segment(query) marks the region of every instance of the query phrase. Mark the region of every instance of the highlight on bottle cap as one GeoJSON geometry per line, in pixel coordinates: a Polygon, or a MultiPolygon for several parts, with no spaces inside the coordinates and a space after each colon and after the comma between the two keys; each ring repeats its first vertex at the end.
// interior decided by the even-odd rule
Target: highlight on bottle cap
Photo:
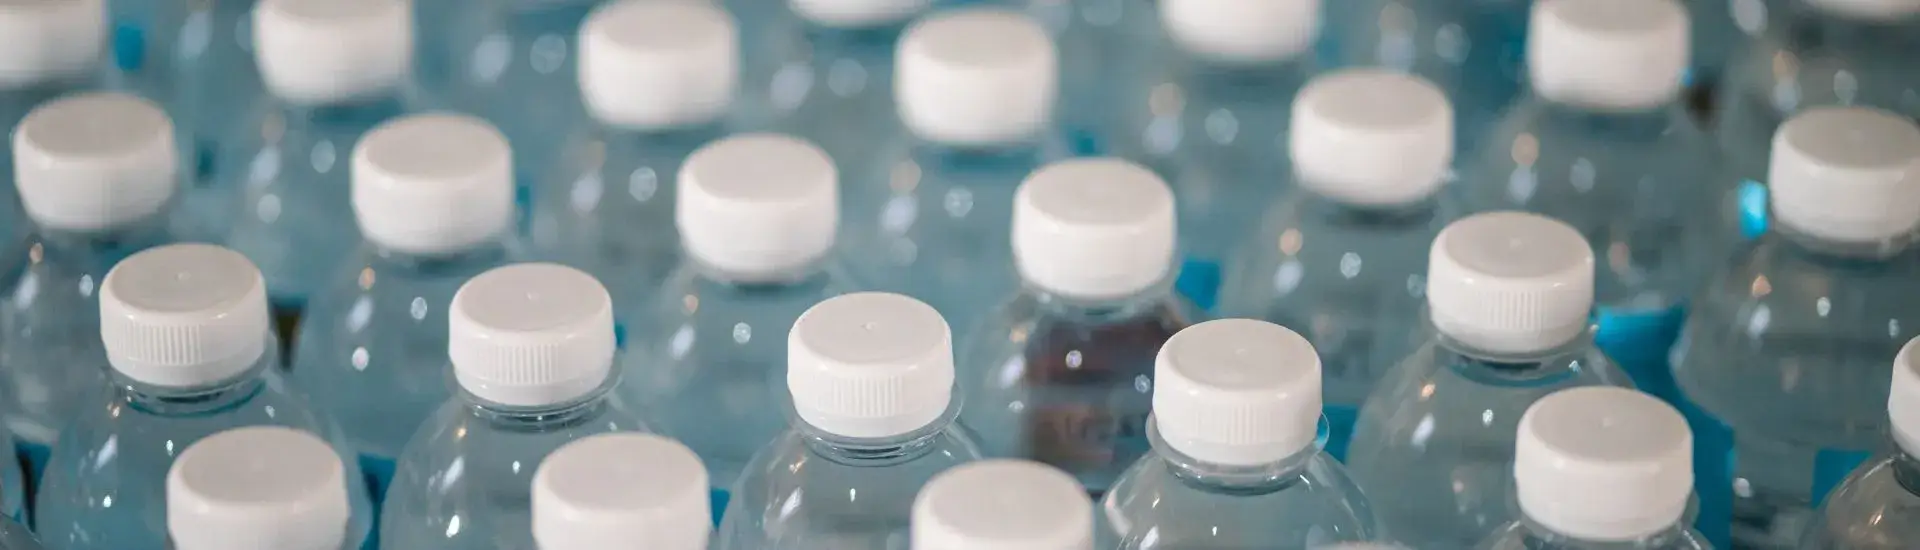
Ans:
{"type": "Polygon", "coordinates": [[[173,122],[157,104],[137,96],[114,92],[87,92],[65,96],[39,105],[27,114],[13,131],[12,147],[15,183],[25,212],[38,226],[64,231],[99,232],[154,218],[167,208],[177,188],[179,161],[173,122]]]}
{"type": "Polygon", "coordinates": [[[1349,69],[1320,76],[1307,83],[1293,102],[1289,149],[1298,185],[1334,200],[1361,206],[1394,206],[1422,201],[1440,190],[1449,175],[1454,153],[1454,115],[1451,104],[1439,88],[1421,77],[1381,69],[1349,69]]]}
{"type": "Polygon", "coordinates": [[[680,168],[675,219],[685,252],[694,259],[733,278],[748,280],[782,280],[825,257],[833,249],[840,216],[839,176],[833,162],[823,150],[806,140],[781,134],[761,133],[730,136],[703,146],[690,155],[680,168]]]}
{"type": "Polygon", "coordinates": [[[921,489],[912,507],[911,536],[913,550],[1092,550],[1093,504],[1076,478],[1048,465],[1024,460],[987,460],[956,467],[938,475],[921,489]]]}
{"type": "Polygon", "coordinates": [[[827,433],[850,438],[885,438],[921,430],[943,416],[950,403],[955,378],[951,331],[944,319],[931,306],[910,297],[892,293],[864,292],[832,297],[810,308],[797,319],[789,335],[789,366],[787,380],[799,420],[827,433]]]}
{"type": "Polygon", "coordinates": [[[1676,0],[1542,0],[1534,4],[1527,44],[1527,64],[1533,89],[1548,100],[1580,107],[1605,110],[1640,110],[1669,103],[1677,97],[1690,62],[1688,13],[1676,0]]]}
{"type": "Polygon", "coordinates": [[[1515,457],[1515,479],[1520,507],[1528,518],[1552,530],[1585,541],[1633,541],[1663,531],[1682,521],[1693,488],[1692,433],[1678,410],[1654,397],[1631,389],[1599,386],[1563,390],[1544,397],[1530,406],[1521,419],[1515,457]]]}
{"type": "Polygon", "coordinates": [[[739,31],[733,18],[724,8],[704,0],[620,0],[598,7],[581,25],[579,44],[579,84],[587,109],[602,123],[636,129],[662,129],[707,123],[720,117],[732,103],[739,78],[739,31]]]}
{"type": "Polygon", "coordinates": [[[1015,192],[1012,228],[1013,250],[1018,269],[1028,283],[1057,294],[1080,299],[1113,299],[1137,294],[1166,280],[1174,262],[1176,228],[1174,198],[1165,181],[1143,166],[1115,158],[1063,160],[1043,167],[1031,174],[1015,192]]]}
{"type": "Polygon", "coordinates": [[[916,22],[900,37],[894,82],[900,118],[906,128],[922,139],[953,145],[987,145],[1012,143],[1033,137],[1051,123],[1058,86],[1059,59],[1052,37],[1036,20],[1017,12],[986,7],[944,11],[916,22]]]}
{"type": "Polygon", "coordinates": [[[348,483],[361,483],[359,479],[349,480],[339,452],[311,433],[275,426],[234,428],[208,437],[186,447],[172,465],[166,477],[167,526],[170,539],[177,550],[336,550],[345,547],[351,510],[348,483]]]}
{"type": "Polygon", "coordinates": [[[130,256],[116,264],[100,284],[101,337],[111,368],[134,381],[162,387],[196,387],[226,381],[251,370],[267,352],[269,324],[266,286],[259,270],[244,256],[232,250],[209,244],[177,244],[153,248],[130,256]]]}
{"type": "Polygon", "coordinates": [[[1427,294],[1431,321],[1441,333],[1475,350],[1503,354],[1537,353],[1563,345],[1588,329],[1594,290],[1594,255],[1583,235],[1569,225],[1551,218],[1521,212],[1489,212],[1457,220],[1443,229],[1431,248],[1427,294]]]}
{"type": "Polygon", "coordinates": [[[563,404],[582,398],[604,385],[611,373],[615,347],[612,305],[607,291],[594,277],[571,267],[546,263],[522,263],[492,269],[467,281],[454,296],[450,308],[449,352],[456,380],[466,392],[485,401],[519,407],[539,407],[563,404]]]}
{"type": "Polygon", "coordinates": [[[1905,240],[1920,223],[1920,128],[1907,118],[1883,110],[1855,107],[1820,107],[1807,110],[1783,123],[1773,137],[1769,180],[1773,216],[1782,227],[1818,238],[1850,243],[1875,243],[1905,240]]]}
{"type": "Polygon", "coordinates": [[[269,91],[279,98],[296,103],[327,104],[360,99],[394,90],[411,71],[414,48],[413,5],[408,0],[260,0],[253,10],[253,48],[262,80],[269,91]]]}
{"type": "Polygon", "coordinates": [[[1305,338],[1291,330],[1269,322],[1247,319],[1221,319],[1193,325],[1175,334],[1162,347],[1156,358],[1153,398],[1153,422],[1162,438],[1176,451],[1204,462],[1232,466],[1254,466],[1278,462],[1305,450],[1315,444],[1322,403],[1322,364],[1316,351],[1305,338]]]}
{"type": "Polygon", "coordinates": [[[679,442],[653,434],[617,433],[588,437],[564,445],[544,459],[534,477],[531,499],[533,537],[541,550],[644,548],[651,550],[707,550],[713,516],[710,506],[708,473],[695,453],[679,442]]]}
{"type": "Polygon", "coordinates": [[[436,255],[459,253],[498,239],[509,230],[514,218],[514,193],[512,153],[505,136],[489,123],[473,116],[445,113],[411,115],[390,121],[367,132],[354,148],[351,167],[351,201],[361,232],[371,242],[384,248],[409,254],[436,255]]]}

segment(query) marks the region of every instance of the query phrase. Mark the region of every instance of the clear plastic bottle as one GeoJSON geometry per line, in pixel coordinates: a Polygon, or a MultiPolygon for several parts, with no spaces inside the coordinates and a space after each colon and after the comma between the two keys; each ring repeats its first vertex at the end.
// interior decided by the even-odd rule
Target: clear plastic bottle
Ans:
{"type": "MultiPolygon", "coordinates": [[[[279,426],[312,433],[330,442],[344,468],[344,480],[361,479],[353,457],[329,417],[308,405],[305,396],[289,388],[278,372],[277,344],[270,331],[265,284],[259,270],[237,252],[212,245],[182,244],[152,249],[124,259],[100,284],[100,328],[112,374],[111,386],[94,392],[77,411],[53,452],[36,497],[36,518],[44,544],[54,550],[160,550],[168,548],[167,474],[179,453],[202,439],[230,429],[253,426],[279,426]]],[[[372,508],[362,483],[345,483],[350,508],[346,538],[356,549],[371,529],[372,508]]],[[[75,361],[70,369],[95,364],[75,361]]]]}
{"type": "Polygon", "coordinates": [[[989,8],[971,8],[943,12],[918,21],[902,37],[897,63],[898,112],[912,137],[883,144],[880,162],[848,170],[843,231],[850,264],[862,282],[884,290],[910,295],[934,306],[962,335],[989,312],[996,300],[1012,293],[1018,286],[1009,242],[1015,188],[1035,169],[1066,152],[1052,125],[1059,62],[1050,37],[1035,20],[1015,12],[989,8]]]}
{"type": "Polygon", "coordinates": [[[579,67],[582,23],[601,0],[413,0],[420,15],[417,78],[432,102],[482,117],[500,129],[514,145],[514,163],[522,175],[548,173],[580,106],[579,67]]]}
{"type": "Polygon", "coordinates": [[[922,489],[912,505],[911,550],[1093,550],[1093,504],[1075,478],[1062,471],[1037,463],[1019,460],[988,460],[957,467],[938,475],[922,489]]]}
{"type": "Polygon", "coordinates": [[[179,182],[173,123],[155,104],[141,98],[113,93],[82,93],[43,104],[24,119],[13,134],[14,183],[33,227],[18,255],[9,258],[0,314],[0,386],[5,392],[0,413],[23,448],[34,475],[45,466],[48,450],[89,393],[102,387],[105,373],[97,288],[114,264],[133,253],[175,240],[170,214],[179,182]]]}
{"type": "Polygon", "coordinates": [[[1172,292],[1175,263],[1175,199],[1165,183],[1148,169],[1124,160],[1103,158],[1062,161],[1043,167],[1022,183],[1014,198],[1013,251],[1025,288],[998,303],[998,311],[961,340],[958,375],[965,402],[961,421],[978,433],[987,456],[1032,459],[1066,470],[1096,495],[1110,488],[1122,472],[1150,450],[1145,430],[1150,410],[1154,356],[1168,337],[1198,320],[1198,310],[1172,292]]]}
{"type": "Polygon", "coordinates": [[[1920,547],[1920,459],[1915,458],[1920,445],[1920,337],[1908,342],[1895,357],[1887,406],[1894,446],[1891,452],[1864,463],[1850,474],[1827,498],[1797,548],[1804,550],[1894,550],[1920,547]]]}
{"type": "Polygon", "coordinates": [[[1765,229],[1765,184],[1768,175],[1771,141],[1778,127],[1797,114],[1819,106],[1852,106],[1882,108],[1920,121],[1920,73],[1912,69],[1912,52],[1920,50],[1920,3],[1909,0],[1770,0],[1760,4],[1776,15],[1762,20],[1772,23],[1745,52],[1729,62],[1717,100],[1719,112],[1715,134],[1733,176],[1754,199],[1747,214],[1749,236],[1765,229]]]}
{"type": "Polygon", "coordinates": [[[0,519],[0,550],[40,550],[44,548],[26,526],[14,520],[10,519],[0,519]]]}
{"type": "Polygon", "coordinates": [[[1320,449],[1316,440],[1320,416],[1320,364],[1317,354],[1303,337],[1283,327],[1259,320],[1227,319],[1197,324],[1178,333],[1162,347],[1155,365],[1154,414],[1148,428],[1154,451],[1136,462],[1102,500],[1096,547],[1135,550],[1175,548],[1312,548],[1344,542],[1373,540],[1380,532],[1368,500],[1339,463],[1320,449]]]}
{"type": "Polygon", "coordinates": [[[1714,547],[1686,522],[1693,486],[1692,435],[1683,416],[1671,406],[1650,395],[1623,387],[1584,387],[1555,392],[1528,407],[1519,424],[1514,453],[1513,488],[1523,518],[1494,530],[1480,548],[1484,550],[1709,550],[1714,547]]]}
{"type": "Polygon", "coordinates": [[[1179,209],[1180,249],[1185,259],[1177,287],[1201,307],[1211,309],[1216,305],[1223,261],[1244,239],[1287,180],[1289,157],[1283,153],[1294,96],[1316,68],[1312,47],[1319,30],[1323,0],[1159,0],[1159,26],[1150,39],[1161,43],[1142,65],[1153,68],[1123,84],[1115,118],[1118,133],[1102,140],[1113,154],[1141,162],[1162,175],[1171,186],[1179,209]]]}
{"type": "Polygon", "coordinates": [[[1493,212],[1468,217],[1448,225],[1432,243],[1426,291],[1424,340],[1381,381],[1362,407],[1348,453],[1348,466],[1361,486],[1380,492],[1374,504],[1390,534],[1403,544],[1424,548],[1464,548],[1483,538],[1491,529],[1518,518],[1511,497],[1516,427],[1529,406],[1551,393],[1570,387],[1631,384],[1627,377],[1595,346],[1589,318],[1594,286],[1594,256],[1579,232],[1560,221],[1522,212],[1493,212]]]}
{"type": "Polygon", "coordinates": [[[621,433],[590,436],[567,444],[552,452],[534,475],[531,500],[532,530],[536,550],[614,550],[640,548],[651,550],[707,550],[712,529],[708,474],[695,452],[672,439],[646,434],[621,433]]]}
{"type": "Polygon", "coordinates": [[[186,205],[196,220],[218,220],[218,226],[208,228],[221,243],[245,254],[263,269],[277,315],[297,312],[330,278],[331,270],[351,254],[361,237],[351,219],[350,174],[355,143],[372,128],[415,108],[410,78],[413,26],[410,5],[403,0],[359,0],[346,10],[338,0],[260,0],[250,16],[252,49],[257,67],[247,77],[257,79],[266,92],[207,107],[218,110],[216,128],[200,129],[212,139],[212,184],[221,199],[186,205]]]}
{"type": "Polygon", "coordinates": [[[395,459],[421,423],[452,395],[446,363],[449,304],[462,282],[508,260],[513,205],[509,144],[484,121],[463,115],[427,114],[402,117],[376,128],[358,142],[354,154],[352,201],[364,243],[344,262],[331,268],[332,275],[314,296],[301,325],[290,377],[341,425],[377,499],[392,476],[395,459]]]}
{"type": "Polygon", "coordinates": [[[365,532],[349,531],[352,502],[349,487],[361,484],[359,479],[350,477],[340,453],[312,434],[288,428],[263,426],[231,429],[208,437],[185,448],[166,475],[166,526],[172,550],[361,550],[365,532]]]}
{"type": "Polygon", "coordinates": [[[1687,65],[1688,16],[1676,0],[1544,0],[1534,5],[1527,51],[1532,94],[1513,107],[1484,144],[1462,187],[1470,211],[1523,210],[1563,220],[1585,236],[1599,262],[1593,302],[1598,307],[1596,340],[1647,392],[1665,397],[1673,394],[1665,358],[1685,313],[1682,306],[1716,256],[1725,254],[1721,228],[1731,228],[1729,186],[1721,183],[1710,141],[1680,103],[1681,79],[1687,65]]]}
{"type": "Polygon", "coordinates": [[[902,295],[883,293],[852,293],[821,302],[800,317],[789,336],[788,383],[794,406],[793,426],[757,454],[736,484],[720,527],[717,547],[722,550],[902,550],[908,548],[910,511],[916,494],[940,472],[982,458],[972,435],[955,421],[959,408],[954,401],[952,344],[948,326],[932,307],[902,295]]]}
{"type": "Polygon", "coordinates": [[[1531,0],[1337,0],[1328,2],[1335,16],[1329,17],[1330,52],[1340,66],[1375,66],[1405,72],[1431,81],[1443,91],[1454,106],[1456,147],[1464,157],[1470,157],[1504,112],[1520,94],[1523,89],[1526,33],[1531,0]]]}
{"type": "Polygon", "coordinates": [[[455,296],[450,307],[449,355],[459,391],[422,425],[402,452],[382,510],[380,547],[428,550],[533,548],[530,505],[531,479],[542,460],[557,448],[587,436],[611,432],[652,431],[612,390],[618,382],[612,305],[604,287],[584,272],[556,264],[528,263],[495,268],[468,281],[455,296]]]}
{"type": "Polygon", "coordinates": [[[1716,271],[1694,300],[1687,329],[1674,350],[1673,373],[1695,426],[1705,468],[1732,468],[1730,486],[1702,492],[1703,513],[1717,500],[1731,499],[1733,543],[1742,548],[1791,548],[1799,539],[1822,496],[1886,439],[1887,360],[1920,331],[1920,250],[1913,246],[1914,228],[1920,225],[1920,130],[1909,120],[1884,111],[1852,108],[1818,108],[1805,112],[1781,126],[1772,149],[1772,225],[1716,271]]]}
{"type": "MultiPolygon", "coordinates": [[[[11,135],[17,125],[35,108],[59,96],[96,86],[108,40],[106,8],[102,0],[79,0],[70,2],[10,5],[0,14],[0,77],[0,135],[11,135]]],[[[13,152],[7,147],[0,147],[0,258],[14,263],[32,226],[14,190],[13,152]]],[[[11,270],[16,266],[9,264],[0,269],[11,270]]]]}
{"type": "Polygon", "coordinates": [[[702,148],[690,156],[679,177],[678,231],[686,259],[648,300],[623,313],[634,326],[622,367],[626,378],[620,392],[648,412],[648,417],[699,453],[712,476],[716,509],[725,510],[726,492],[756,453],[786,430],[787,390],[782,382],[788,358],[787,335],[802,312],[821,301],[851,289],[832,252],[838,223],[838,179],[831,160],[817,147],[796,138],[775,134],[749,134],[727,138],[702,148]]]}
{"type": "Polygon", "coordinates": [[[1290,140],[1295,182],[1284,191],[1257,231],[1227,261],[1218,310],[1222,316],[1263,319],[1295,330],[1311,341],[1322,358],[1325,412],[1329,425],[1327,451],[1342,459],[1360,406],[1380,378],[1419,343],[1428,249],[1441,228],[1461,214],[1453,195],[1442,191],[1452,175],[1452,112],[1442,91],[1418,78],[1369,68],[1328,74],[1312,81],[1296,99],[1290,140]]]}
{"type": "Polygon", "coordinates": [[[1154,56],[1163,43],[1157,36],[1160,27],[1158,6],[1151,0],[983,0],[975,1],[981,3],[1017,6],[1042,23],[1054,37],[1062,60],[1060,82],[1059,124],[1075,154],[1114,154],[1113,145],[1105,140],[1123,133],[1114,114],[1120,112],[1127,94],[1121,92],[1129,83],[1140,82],[1156,69],[1154,56]]]}
{"type": "Polygon", "coordinates": [[[693,151],[741,125],[729,111],[734,106],[740,64],[738,27],[723,8],[698,2],[627,0],[607,4],[590,15],[581,28],[579,81],[583,104],[553,170],[537,175],[529,232],[539,253],[593,274],[608,285],[616,304],[626,306],[649,297],[679,262],[679,243],[673,212],[682,164],[693,151]]]}

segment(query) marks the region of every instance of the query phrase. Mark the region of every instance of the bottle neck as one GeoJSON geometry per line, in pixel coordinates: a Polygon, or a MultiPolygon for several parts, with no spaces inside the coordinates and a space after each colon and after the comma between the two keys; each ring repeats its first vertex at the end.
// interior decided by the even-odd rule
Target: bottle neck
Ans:
{"type": "Polygon", "coordinates": [[[371,93],[363,97],[351,98],[332,103],[312,104],[285,104],[285,111],[292,116],[288,117],[289,124],[312,124],[316,126],[371,126],[406,113],[408,101],[402,88],[405,83],[396,83],[393,88],[371,93]]]}
{"type": "Polygon", "coordinates": [[[414,254],[380,246],[374,242],[374,254],[382,263],[404,270],[423,273],[463,273],[472,271],[475,266],[488,266],[504,263],[509,255],[509,248],[503,237],[484,241],[471,247],[438,255],[414,254]]]}
{"type": "Polygon", "coordinates": [[[1880,51],[1890,52],[1913,51],[1884,47],[1903,44],[1920,45],[1920,16],[1912,15],[1889,19],[1862,18],[1839,13],[1831,9],[1814,6],[1811,2],[1798,1],[1786,3],[1787,16],[1783,25],[1786,37],[1797,43],[1811,43],[1832,47],[1871,46],[1880,51]]]}
{"type": "Polygon", "coordinates": [[[953,427],[959,411],[957,398],[954,406],[949,406],[947,412],[932,422],[916,430],[890,437],[868,438],[848,437],[828,432],[795,417],[794,428],[806,447],[814,454],[836,463],[857,467],[885,467],[909,462],[932,453],[938,448],[944,435],[953,427]]]}
{"type": "Polygon", "coordinates": [[[1603,109],[1560,102],[1543,97],[1538,109],[1536,123],[1546,131],[1579,135],[1602,135],[1626,141],[1653,142],[1671,132],[1678,125],[1692,123],[1678,103],[1678,93],[1661,104],[1629,109],[1603,109]]]}
{"type": "Polygon", "coordinates": [[[1555,531],[1530,519],[1521,519],[1524,537],[1530,544],[1525,548],[1548,548],[1556,550],[1646,550],[1672,548],[1695,548],[1686,542],[1694,538],[1683,523],[1670,526],[1661,531],[1633,539],[1616,541],[1583,539],[1555,531]]]}
{"type": "Polygon", "coordinates": [[[1479,348],[1434,327],[1429,315],[1426,328],[1433,334],[1436,347],[1433,351],[1435,361],[1447,366],[1463,377],[1484,384],[1498,386],[1535,386],[1555,383],[1578,374],[1580,370],[1588,367],[1584,359],[1577,356],[1580,350],[1591,346],[1591,331],[1582,331],[1565,342],[1528,351],[1516,352],[1497,352],[1479,348]]]}
{"type": "Polygon", "coordinates": [[[830,278],[831,249],[818,257],[791,268],[772,270],[762,273],[750,273],[724,269],[702,261],[691,254],[687,254],[687,263],[702,283],[745,293],[776,293],[823,284],[830,278]]]}
{"type": "Polygon", "coordinates": [[[1449,185],[1443,184],[1434,189],[1433,193],[1417,200],[1398,204],[1370,205],[1343,201],[1316,191],[1310,186],[1302,185],[1303,196],[1308,197],[1303,206],[1308,214],[1315,216],[1328,226],[1366,228],[1398,228],[1431,226],[1440,209],[1441,190],[1449,185]]]}
{"type": "Polygon", "coordinates": [[[1799,230],[1775,216],[1773,222],[1768,225],[1768,232],[1790,247],[1794,252],[1826,262],[1851,263],[1870,263],[1890,259],[1905,253],[1914,242],[1915,233],[1909,230],[1879,241],[1847,242],[1824,238],[1799,230]]]}
{"type": "Polygon", "coordinates": [[[278,361],[273,342],[269,342],[266,350],[242,373],[222,381],[201,385],[179,387],[155,385],[134,380],[116,371],[111,374],[118,400],[137,410],[152,415],[174,417],[208,415],[230,410],[244,404],[264,389],[273,368],[278,361]]]}
{"type": "Polygon", "coordinates": [[[1893,474],[1895,479],[1910,495],[1920,495],[1920,457],[1916,457],[1912,452],[1901,450],[1895,454],[1892,462],[1893,474]]]}
{"type": "Polygon", "coordinates": [[[583,424],[599,416],[608,405],[609,392],[617,383],[618,375],[610,375],[607,382],[582,396],[561,402],[542,405],[522,406],[508,405],[487,400],[462,389],[460,395],[470,416],[499,431],[535,432],[546,432],[583,424]]]}
{"type": "Polygon", "coordinates": [[[1205,492],[1239,495],[1259,495],[1282,491],[1301,484],[1308,467],[1322,452],[1318,444],[1310,445],[1292,455],[1270,463],[1254,465],[1227,465],[1207,462],[1181,452],[1163,438],[1155,422],[1148,423],[1148,438],[1156,456],[1166,464],[1169,472],[1183,483],[1205,492]]]}
{"type": "Polygon", "coordinates": [[[1073,319],[1095,324],[1107,324],[1167,314],[1168,304],[1174,299],[1172,289],[1171,278],[1123,297],[1096,299],[1077,298],[1051,291],[1028,282],[1027,291],[1043,311],[1055,318],[1073,319]]]}
{"type": "MultiPolygon", "coordinates": [[[[67,257],[92,258],[112,263],[143,250],[168,243],[171,239],[167,226],[168,220],[164,214],[156,214],[145,219],[98,231],[68,231],[46,228],[37,231],[30,253],[42,254],[46,257],[67,257]]],[[[162,213],[170,209],[163,208],[162,213]]]]}

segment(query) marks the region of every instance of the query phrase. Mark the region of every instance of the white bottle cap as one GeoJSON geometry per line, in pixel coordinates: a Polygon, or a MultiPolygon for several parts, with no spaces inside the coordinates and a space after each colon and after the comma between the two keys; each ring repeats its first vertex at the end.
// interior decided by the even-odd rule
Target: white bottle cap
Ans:
{"type": "Polygon", "coordinates": [[[104,0],[47,1],[43,0],[0,0],[0,90],[21,88],[52,80],[83,74],[97,67],[105,49],[107,14],[104,0]]]}
{"type": "Polygon", "coordinates": [[[557,449],[543,461],[534,478],[531,498],[533,535],[538,548],[546,550],[612,550],[634,548],[654,550],[707,550],[712,518],[708,474],[698,456],[680,442],[656,435],[624,433],[599,435],[575,441],[557,449]]]}
{"type": "Polygon", "coordinates": [[[424,114],[395,119],[371,130],[357,143],[352,157],[351,200],[362,234],[377,246],[410,254],[435,255],[458,252],[495,239],[508,230],[513,220],[514,196],[511,151],[505,137],[487,122],[466,115],[424,114]]]}
{"type": "Polygon", "coordinates": [[[882,25],[904,21],[925,10],[932,4],[934,0],[788,0],[792,9],[806,19],[817,24],[839,27],[865,27],[882,25]]]}
{"type": "Polygon", "coordinates": [[[348,479],[340,455],[324,441],[309,433],[283,427],[259,426],[232,429],[209,436],[188,446],[173,463],[166,478],[167,526],[175,550],[336,550],[345,547],[350,512],[348,484],[361,481],[348,479]]]}
{"type": "Polygon", "coordinates": [[[1542,0],[1533,7],[1527,49],[1527,60],[1532,87],[1544,98],[1559,103],[1601,110],[1640,110],[1667,103],[1678,95],[1689,60],[1689,23],[1685,9],[1673,0],[1542,0]]]}
{"type": "Polygon", "coordinates": [[[854,438],[884,438],[908,433],[924,428],[942,416],[950,403],[954,378],[953,351],[949,326],[935,309],[911,297],[890,293],[866,292],[842,295],[816,304],[797,319],[789,335],[789,369],[787,380],[799,418],[815,428],[838,436],[854,438]]]}
{"type": "Polygon", "coordinates": [[[1291,330],[1272,323],[1247,319],[1222,319],[1191,326],[1175,334],[1161,348],[1156,359],[1152,410],[1155,425],[1164,442],[1180,453],[1208,463],[1236,466],[1267,465],[1297,454],[1314,444],[1321,412],[1321,362],[1310,342],[1291,330]]]}
{"type": "Polygon", "coordinates": [[[1863,108],[1823,107],[1807,110],[1782,124],[1773,138],[1770,173],[1773,214],[1780,224],[1810,236],[1844,242],[1878,242],[1909,235],[1920,222],[1920,130],[1909,120],[1885,111],[1863,108]]]}
{"type": "Polygon", "coordinates": [[[1321,22],[1321,0],[1159,0],[1159,10],[1169,35],[1185,52],[1219,61],[1233,63],[1265,63],[1292,58],[1308,50],[1316,40],[1321,22]]]}
{"type": "Polygon", "coordinates": [[[1374,69],[1352,69],[1317,77],[1301,90],[1293,104],[1289,148],[1299,185],[1337,201],[1364,206],[1392,206],[1420,201],[1437,192],[1445,181],[1453,159],[1453,111],[1443,92],[1421,77],[1374,69]]]}
{"type": "Polygon", "coordinates": [[[1507,355],[1540,352],[1569,342],[1588,328],[1594,290],[1594,255],[1580,232],[1558,220],[1522,212],[1491,212],[1468,217],[1449,224],[1436,238],[1431,250],[1427,294],[1431,319],[1438,331],[1476,350],[1507,355]]]}
{"type": "Polygon", "coordinates": [[[253,12],[253,44],[261,77],[270,92],[282,99],[298,103],[320,104],[342,102],[394,90],[410,71],[413,54],[413,4],[406,0],[261,0],[253,12]]]}
{"type": "Polygon", "coordinates": [[[165,387],[195,387],[228,380],[249,370],[267,350],[269,325],[265,283],[259,270],[244,256],[232,250],[208,244],[178,244],[153,248],[127,257],[112,268],[100,286],[101,336],[110,365],[123,375],[138,382],[165,387]]]}
{"type": "Polygon", "coordinates": [[[459,288],[450,307],[449,353],[458,384],[479,399],[510,406],[539,407],[567,403],[587,395],[602,386],[611,372],[615,343],[611,301],[605,288],[589,274],[558,264],[526,263],[495,268],[471,279],[459,288]]]}
{"type": "Polygon", "coordinates": [[[1123,297],[1136,294],[1164,280],[1173,262],[1176,232],[1174,198],[1168,186],[1152,171],[1124,159],[1074,159],[1053,163],[1034,172],[1016,191],[1012,221],[1013,251],[1021,275],[1029,283],[1044,290],[1073,298],[1095,300],[1123,297]]]}
{"type": "Polygon", "coordinates": [[[739,35],[734,19],[723,9],[702,0],[622,0],[602,6],[587,18],[581,28],[578,77],[583,98],[591,114],[602,123],[634,129],[658,129],[706,123],[719,117],[731,105],[739,76],[739,35]]]}
{"type": "Polygon", "coordinates": [[[1630,389],[1599,386],[1564,390],[1539,399],[1521,418],[1515,454],[1515,479],[1519,505],[1527,517],[1551,530],[1581,540],[1613,542],[1635,540],[1670,528],[1682,520],[1692,492],[1692,433],[1679,412],[1659,399],[1630,389]]]}
{"type": "Polygon", "coordinates": [[[157,215],[167,206],[177,186],[178,162],[173,123],[157,105],[136,96],[116,93],[84,93],[56,99],[31,110],[14,131],[13,150],[16,185],[26,213],[38,225],[56,230],[89,232],[108,230],[157,215]]]}
{"type": "Polygon", "coordinates": [[[1855,19],[1884,22],[1894,22],[1920,13],[1920,0],[1809,0],[1808,4],[1826,12],[1855,19]]]}
{"type": "Polygon", "coordinates": [[[919,493],[912,507],[911,538],[912,550],[1092,550],[1093,506],[1081,484],[1072,476],[1044,464],[1021,460],[987,460],[956,467],[934,477],[919,493]]]}
{"type": "Polygon", "coordinates": [[[1909,454],[1920,455],[1920,338],[1915,338],[1907,343],[1900,351],[1894,361],[1888,408],[1894,439],[1900,449],[1909,454]]]}
{"type": "Polygon", "coordinates": [[[914,24],[900,39],[895,82],[900,117],[905,127],[922,139],[952,145],[993,145],[1019,141],[1034,136],[1050,124],[1058,87],[1058,62],[1055,47],[1045,29],[1032,19],[1014,12],[982,8],[957,10],[932,16],[914,24]]]}
{"type": "Polygon", "coordinates": [[[829,155],[808,141],[780,134],[747,134],[726,138],[701,147],[684,161],[678,179],[676,221],[686,253],[698,261],[733,276],[748,280],[778,279],[819,260],[832,249],[839,221],[838,173],[829,155]]]}

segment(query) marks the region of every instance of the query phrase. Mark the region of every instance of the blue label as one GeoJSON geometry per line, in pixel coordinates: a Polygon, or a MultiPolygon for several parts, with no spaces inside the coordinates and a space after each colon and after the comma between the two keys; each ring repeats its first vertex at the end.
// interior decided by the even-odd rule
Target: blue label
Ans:
{"type": "Polygon", "coordinates": [[[1176,290],[1184,295],[1198,307],[1210,311],[1214,308],[1221,279],[1221,267],[1218,262],[1189,258],[1184,261],[1175,283],[1176,290]]]}
{"type": "Polygon", "coordinates": [[[1822,449],[1816,453],[1811,493],[1815,507],[1823,503],[1828,493],[1843,482],[1856,468],[1871,456],[1871,452],[1836,449],[1822,449]]]}
{"type": "Polygon", "coordinates": [[[1731,548],[1731,534],[1735,456],[1733,448],[1733,434],[1729,428],[1686,399],[1674,399],[1673,403],[1685,417],[1694,435],[1693,465],[1695,472],[1695,493],[1700,505],[1695,526],[1715,548],[1731,548]]]}
{"type": "Polygon", "coordinates": [[[723,518],[725,512],[730,502],[730,494],[728,490],[717,488],[710,489],[711,512],[713,525],[718,526],[723,518]]]}
{"type": "Polygon", "coordinates": [[[1769,199],[1768,190],[1765,185],[1753,180],[1743,180],[1739,187],[1737,196],[1741,230],[1743,236],[1749,239],[1756,238],[1766,231],[1768,224],[1768,207],[1769,199]]]}
{"type": "Polygon", "coordinates": [[[116,65],[121,69],[127,71],[137,71],[144,66],[146,43],[143,27],[136,21],[120,20],[114,23],[112,42],[113,57],[116,65]]]}
{"type": "Polygon", "coordinates": [[[358,460],[370,497],[377,503],[383,501],[385,492],[395,473],[396,461],[392,458],[366,454],[359,454],[358,460]]]}
{"type": "Polygon", "coordinates": [[[1633,310],[1618,308],[1600,308],[1596,314],[1598,329],[1595,342],[1630,375],[1636,385],[1643,391],[1670,401],[1677,397],[1677,389],[1668,364],[1668,353],[1677,337],[1685,316],[1683,306],[1664,309],[1646,310],[1633,310]]]}
{"type": "Polygon", "coordinates": [[[1358,407],[1328,404],[1323,408],[1324,418],[1322,429],[1323,448],[1337,460],[1344,462],[1358,416],[1358,407]]]}
{"type": "Polygon", "coordinates": [[[22,439],[16,439],[16,450],[26,466],[24,474],[29,478],[28,487],[38,487],[48,463],[51,452],[51,445],[22,439]]]}

